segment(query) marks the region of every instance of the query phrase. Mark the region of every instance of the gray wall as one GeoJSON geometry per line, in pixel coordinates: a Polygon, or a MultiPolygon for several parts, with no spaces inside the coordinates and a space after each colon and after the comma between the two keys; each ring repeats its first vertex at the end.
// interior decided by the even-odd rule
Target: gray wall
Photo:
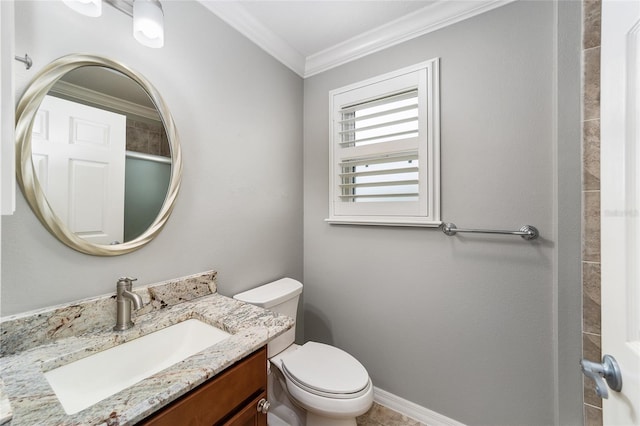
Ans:
{"type": "Polygon", "coordinates": [[[101,18],[88,18],[75,13],[61,2],[21,1],[16,3],[16,52],[27,53],[34,59],[34,67],[27,72],[20,64],[15,66],[17,99],[37,71],[53,59],[71,53],[94,53],[117,59],[146,76],[162,94],[173,115],[181,138],[184,162],[182,187],[175,210],[161,234],[147,246],[132,254],[111,258],[93,257],[78,253],[58,242],[41,226],[19,193],[15,215],[2,217],[2,316],[114,291],[116,279],[123,274],[138,277],[137,286],[211,269],[219,270],[220,292],[228,295],[282,276],[302,277],[302,79],[217,18],[197,2],[164,2],[166,38],[164,49],[155,50],[143,47],[132,38],[132,19],[106,5],[101,18]]]}
{"type": "MultiPolygon", "coordinates": [[[[554,3],[519,1],[304,80],[304,215],[305,339],[334,343],[352,353],[366,366],[376,387],[467,424],[510,425],[550,425],[558,418],[556,400],[558,353],[556,327],[558,303],[573,309],[567,315],[580,316],[570,299],[557,300],[557,268],[556,211],[564,201],[555,194],[558,179],[556,134],[555,45],[554,32],[557,18],[554,3]],[[463,227],[515,229],[526,223],[537,226],[541,233],[541,239],[528,243],[516,237],[459,235],[451,238],[436,229],[328,225],[324,220],[328,214],[328,90],[435,57],[441,57],[442,218],[463,227]]],[[[563,161],[577,161],[580,152],[568,151],[563,161]]],[[[562,418],[580,422],[579,408],[562,418]]],[[[579,134],[564,132],[571,137],[571,150],[579,143],[579,134]]],[[[580,349],[572,345],[566,353],[578,359],[580,349]]],[[[580,100],[570,89],[562,93],[573,96],[573,106],[580,100]]],[[[565,221],[576,206],[561,215],[565,221]]],[[[572,69],[574,79],[579,79],[579,69],[572,69]]],[[[565,375],[575,381],[575,371],[565,375]]],[[[579,395],[579,386],[569,390],[579,395]]],[[[576,272],[566,267],[566,275],[576,272]]]]}
{"type": "Polygon", "coordinates": [[[558,260],[556,285],[557,291],[557,400],[558,420],[556,424],[563,425],[582,425],[582,374],[577,365],[577,360],[581,358],[582,350],[581,231],[581,202],[581,92],[582,2],[558,2],[558,43],[557,47],[558,61],[558,106],[557,120],[558,124],[557,165],[557,235],[556,256],[558,260]]]}

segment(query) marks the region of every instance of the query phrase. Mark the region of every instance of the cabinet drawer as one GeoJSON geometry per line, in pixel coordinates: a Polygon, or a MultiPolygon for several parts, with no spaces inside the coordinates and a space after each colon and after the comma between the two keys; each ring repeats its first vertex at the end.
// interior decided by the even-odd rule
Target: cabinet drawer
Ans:
{"type": "Polygon", "coordinates": [[[220,423],[229,418],[242,409],[260,394],[266,392],[266,348],[262,348],[246,358],[230,367],[207,382],[173,402],[165,408],[139,423],[146,426],[174,426],[178,425],[191,426],[210,426],[220,423]]]}

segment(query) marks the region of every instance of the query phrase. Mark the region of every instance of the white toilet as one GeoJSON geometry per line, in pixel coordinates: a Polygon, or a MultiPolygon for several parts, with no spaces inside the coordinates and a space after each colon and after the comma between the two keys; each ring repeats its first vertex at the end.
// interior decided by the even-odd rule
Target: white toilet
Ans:
{"type": "MultiPolygon", "coordinates": [[[[373,386],[366,370],[355,358],[340,349],[329,345],[309,341],[302,346],[294,344],[295,330],[295,326],[268,344],[268,356],[272,366],[269,378],[269,399],[272,404],[268,419],[269,425],[345,426],[356,426],[356,417],[368,411],[373,402],[373,386]]],[[[290,278],[284,278],[235,295],[235,299],[256,305],[288,316],[296,319],[298,300],[302,290],[302,284],[290,278]]]]}

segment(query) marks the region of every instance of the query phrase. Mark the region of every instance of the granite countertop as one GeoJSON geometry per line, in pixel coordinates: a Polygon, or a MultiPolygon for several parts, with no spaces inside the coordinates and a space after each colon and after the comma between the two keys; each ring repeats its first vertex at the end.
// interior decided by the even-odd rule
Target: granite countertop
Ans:
{"type": "Polygon", "coordinates": [[[145,301],[143,312],[134,318],[135,327],[123,332],[111,331],[115,317],[115,301],[113,294],[68,305],[3,319],[0,323],[2,334],[2,356],[0,360],[0,424],[23,425],[131,425],[143,419],[263,346],[270,340],[293,326],[293,319],[217,294],[215,281],[216,275],[213,271],[135,290],[145,301]],[[231,337],[73,415],[67,415],[42,373],[65,364],[191,318],[197,319],[230,333],[231,337]],[[91,311],[103,306],[96,318],[91,315],[91,311]]]}

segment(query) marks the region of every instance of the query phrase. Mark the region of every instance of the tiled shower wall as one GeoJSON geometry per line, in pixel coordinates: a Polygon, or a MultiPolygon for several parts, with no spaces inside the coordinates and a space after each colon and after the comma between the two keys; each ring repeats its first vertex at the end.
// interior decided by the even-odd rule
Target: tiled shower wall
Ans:
{"type": "Polygon", "coordinates": [[[170,150],[167,135],[161,122],[154,123],[137,120],[128,116],[126,123],[126,150],[166,157],[170,157],[170,150]]]}
{"type": "MultiPolygon", "coordinates": [[[[601,319],[600,300],[601,276],[600,243],[600,76],[601,0],[583,0],[583,146],[582,150],[583,166],[582,191],[583,209],[582,234],[582,273],[583,295],[583,323],[582,327],[583,347],[583,358],[598,362],[601,358],[601,319]]],[[[595,395],[593,380],[583,379],[585,384],[584,389],[584,424],[590,426],[602,426],[602,400],[595,395]]]]}

